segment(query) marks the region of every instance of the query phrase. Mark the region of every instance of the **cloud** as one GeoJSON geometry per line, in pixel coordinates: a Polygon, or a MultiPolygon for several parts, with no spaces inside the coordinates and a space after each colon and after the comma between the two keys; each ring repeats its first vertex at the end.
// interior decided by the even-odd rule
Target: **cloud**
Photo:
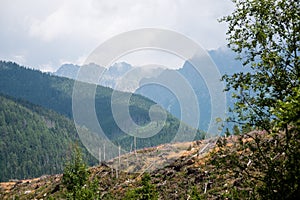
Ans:
{"type": "Polygon", "coordinates": [[[111,37],[126,31],[141,28],[151,27],[168,29],[176,31],[186,35],[207,49],[217,48],[225,44],[225,33],[226,25],[217,22],[217,18],[225,15],[231,12],[232,8],[232,3],[228,0],[141,0],[112,0],[108,1],[100,0],[67,0],[39,1],[29,0],[25,1],[17,0],[2,0],[0,8],[0,27],[6,27],[1,30],[0,37],[1,46],[0,49],[0,58],[9,59],[13,58],[23,52],[27,59],[21,59],[20,63],[42,69],[52,64],[52,70],[60,66],[62,60],[77,62],[81,56],[87,55],[100,44],[111,37]]]}
{"type": "Polygon", "coordinates": [[[25,55],[16,55],[13,57],[13,61],[14,60],[19,63],[23,63],[27,61],[26,60],[25,55]]]}

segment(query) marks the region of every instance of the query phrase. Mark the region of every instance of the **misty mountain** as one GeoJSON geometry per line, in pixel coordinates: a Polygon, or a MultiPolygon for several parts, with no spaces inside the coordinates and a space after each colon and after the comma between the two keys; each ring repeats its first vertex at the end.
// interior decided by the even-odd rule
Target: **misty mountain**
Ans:
{"type": "MultiPolygon", "coordinates": [[[[158,76],[148,79],[144,79],[141,85],[145,85],[135,92],[153,100],[166,109],[175,116],[180,119],[189,124],[189,120],[181,119],[182,115],[181,109],[182,106],[178,100],[175,93],[174,94],[167,88],[157,84],[151,84],[147,85],[147,83],[156,82],[160,82],[160,80],[171,79],[171,77],[176,77],[171,74],[177,73],[183,77],[187,82],[190,86],[195,94],[198,102],[198,107],[200,116],[200,120],[197,128],[201,130],[207,131],[211,119],[214,123],[216,120],[211,118],[211,97],[209,93],[209,89],[205,80],[202,76],[189,61],[186,61],[182,67],[176,70],[166,70],[158,76]]],[[[235,54],[227,48],[220,48],[220,49],[209,51],[209,55],[220,72],[221,76],[225,74],[231,74],[240,71],[241,62],[235,59],[235,54]]],[[[233,103],[229,93],[226,95],[227,107],[233,105],[233,103]]],[[[185,87],[179,85],[178,88],[181,90],[185,90],[185,87]]],[[[174,79],[175,82],[179,80],[174,79]]],[[[199,62],[201,63],[201,59],[199,62]]]]}
{"type": "MultiPolygon", "coordinates": [[[[217,67],[221,74],[226,74],[224,73],[231,74],[240,71],[241,62],[235,59],[236,58],[236,54],[226,47],[224,47],[217,49],[208,51],[209,55],[217,67]]],[[[118,62],[120,63],[115,63],[107,69],[103,67],[93,63],[88,64],[81,67],[96,67],[100,68],[103,72],[101,79],[97,84],[115,89],[116,85],[125,74],[136,68],[130,64],[125,62],[118,62]]],[[[64,64],[53,73],[54,75],[74,79],[76,79],[81,66],[72,64],[64,64]]],[[[187,61],[183,66],[177,71],[187,75],[189,69],[187,61]]],[[[156,70],[160,72],[167,70],[156,66],[156,70]]],[[[157,75],[157,73],[153,73],[153,75],[150,74],[149,76],[152,77],[157,75]]],[[[192,76],[189,76],[188,79],[196,79],[192,76]]],[[[133,88],[131,91],[125,90],[129,92],[134,92],[133,88]]],[[[148,70],[150,69],[144,68],[143,70],[148,70]]]]}
{"type": "MultiPolygon", "coordinates": [[[[100,71],[103,71],[104,74],[102,75],[100,80],[96,82],[94,82],[94,84],[98,84],[106,87],[115,88],[116,85],[119,79],[130,70],[133,68],[130,64],[123,62],[119,63],[116,63],[106,70],[107,69],[103,67],[92,63],[85,65],[81,67],[88,68],[92,70],[94,70],[91,68],[100,68],[100,71]]],[[[64,77],[77,80],[77,76],[81,66],[77,65],[71,64],[63,64],[56,72],[52,73],[57,76],[64,77]]]]}
{"type": "MultiPolygon", "coordinates": [[[[174,94],[167,88],[161,85],[155,84],[149,84],[159,82],[159,80],[168,77],[172,77],[172,73],[177,73],[183,76],[191,86],[197,97],[199,106],[200,116],[200,121],[197,127],[202,130],[207,130],[209,122],[211,119],[211,108],[209,91],[203,78],[187,60],[182,67],[175,70],[158,68],[144,68],[134,67],[129,64],[124,62],[116,63],[106,70],[101,77],[101,79],[98,84],[123,91],[135,92],[136,94],[140,94],[154,101],[178,118],[180,118],[182,114],[179,102],[175,94],[174,94]]],[[[240,71],[241,62],[235,59],[236,54],[227,48],[218,48],[220,49],[208,51],[209,55],[217,67],[221,74],[231,74],[240,71]]],[[[55,73],[57,75],[76,79],[75,73],[76,75],[81,66],[71,65],[73,64],[67,64],[58,69],[55,73]]],[[[227,93],[227,101],[228,105],[232,105],[231,99],[227,93]]],[[[184,121],[189,124],[188,120],[184,121]]]]}
{"type": "Polygon", "coordinates": [[[71,64],[65,64],[61,66],[57,71],[53,73],[54,75],[68,78],[72,79],[76,79],[77,78],[77,74],[80,68],[80,66],[71,64]]]}

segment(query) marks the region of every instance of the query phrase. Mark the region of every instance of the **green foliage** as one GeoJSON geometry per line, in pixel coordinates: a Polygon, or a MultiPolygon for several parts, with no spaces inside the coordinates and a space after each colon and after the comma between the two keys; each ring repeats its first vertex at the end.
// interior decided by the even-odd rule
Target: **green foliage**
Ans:
{"type": "MultiPolygon", "coordinates": [[[[68,152],[68,148],[71,143],[79,140],[73,122],[66,118],[52,111],[47,110],[24,101],[13,99],[9,97],[0,95],[0,166],[1,170],[0,177],[0,181],[7,181],[10,179],[20,179],[41,176],[45,174],[52,174],[61,173],[63,170],[64,159],[68,152]]],[[[85,159],[91,164],[95,163],[95,159],[88,153],[86,149],[83,149],[85,159]]]]}
{"type": "MultiPolygon", "coordinates": [[[[294,132],[291,136],[292,143],[286,141],[284,133],[281,133],[269,135],[264,134],[261,132],[254,132],[238,136],[238,141],[233,143],[229,148],[227,139],[222,138],[217,142],[218,150],[211,154],[210,162],[216,169],[218,174],[223,173],[216,182],[217,183],[227,184],[228,196],[233,199],[295,199],[300,193],[299,187],[300,175],[299,165],[300,161],[300,139],[299,132],[294,132]],[[288,145],[293,145],[289,147],[288,145]]],[[[224,190],[222,189],[216,193],[220,195],[224,195],[224,190]]],[[[215,184],[213,187],[217,187],[215,184]]]]}
{"type": "Polygon", "coordinates": [[[66,187],[68,191],[73,192],[75,193],[78,188],[82,188],[87,181],[88,179],[89,174],[87,170],[86,164],[83,162],[81,153],[78,148],[78,147],[75,146],[75,154],[69,163],[67,163],[64,170],[62,182],[66,187]]]}
{"type": "Polygon", "coordinates": [[[238,126],[236,125],[234,125],[233,128],[233,134],[236,135],[240,135],[240,131],[238,126]]]}
{"type": "Polygon", "coordinates": [[[190,199],[193,200],[201,200],[201,196],[199,192],[195,186],[193,187],[192,188],[192,189],[190,193],[190,199]]]}
{"type": "Polygon", "coordinates": [[[143,200],[154,200],[158,199],[158,193],[157,193],[155,185],[151,184],[151,178],[149,174],[145,173],[142,178],[142,186],[133,190],[127,192],[126,195],[125,199],[143,200]]]}
{"type": "Polygon", "coordinates": [[[67,197],[70,199],[96,199],[100,196],[98,194],[97,196],[98,182],[96,181],[89,181],[89,173],[86,165],[83,160],[81,152],[77,145],[74,149],[75,150],[74,154],[70,161],[65,165],[62,181],[62,183],[67,190],[67,197]]]}
{"type": "Polygon", "coordinates": [[[234,175],[237,181],[235,186],[229,192],[233,198],[237,191],[244,195],[240,198],[255,199],[294,199],[300,195],[300,172],[299,167],[300,163],[299,108],[299,94],[300,68],[299,64],[300,40],[300,2],[292,0],[233,0],[236,7],[231,15],[225,17],[221,20],[228,22],[229,28],[227,33],[229,45],[233,51],[237,52],[245,67],[251,68],[248,73],[242,72],[231,75],[224,75],[223,78],[227,83],[226,91],[233,90],[233,98],[237,101],[231,110],[233,114],[229,121],[241,124],[243,132],[256,129],[264,131],[256,131],[239,136],[239,143],[234,145],[235,152],[230,151],[223,142],[218,143],[219,150],[214,156],[214,165],[234,175]]]}
{"type": "Polygon", "coordinates": [[[286,98],[285,101],[279,100],[278,101],[276,107],[271,109],[272,114],[276,116],[278,120],[274,122],[276,122],[275,127],[278,127],[279,129],[288,125],[292,126],[291,129],[299,128],[300,126],[300,87],[298,87],[293,90],[291,95],[286,98]]]}
{"type": "Polygon", "coordinates": [[[273,116],[269,108],[275,108],[278,100],[285,101],[286,98],[292,94],[293,88],[299,87],[299,79],[300,75],[299,58],[300,46],[299,42],[300,36],[300,9],[299,2],[292,0],[234,0],[236,8],[232,14],[221,20],[228,22],[229,28],[227,33],[230,48],[239,54],[239,58],[243,61],[244,67],[252,69],[247,72],[242,72],[223,76],[223,80],[227,82],[227,91],[232,90],[236,103],[233,109],[235,115],[228,120],[238,122],[254,128],[261,128],[269,131],[271,127],[271,120],[273,116]]]}

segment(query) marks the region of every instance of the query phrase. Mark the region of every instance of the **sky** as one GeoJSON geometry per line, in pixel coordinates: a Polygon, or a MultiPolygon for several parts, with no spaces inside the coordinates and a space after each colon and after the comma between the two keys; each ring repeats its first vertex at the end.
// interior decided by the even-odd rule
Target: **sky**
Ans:
{"type": "MultiPolygon", "coordinates": [[[[223,16],[231,13],[233,9],[233,3],[229,0],[83,0],[53,0],[49,1],[43,0],[0,0],[0,60],[13,61],[25,66],[43,71],[55,71],[63,64],[67,63],[82,64],[90,53],[98,46],[105,41],[114,36],[124,32],[142,28],[160,28],[175,31],[185,35],[198,43],[199,45],[208,50],[220,48],[226,45],[226,24],[216,21],[223,16]]],[[[157,56],[148,51],[142,55],[138,53],[136,56],[129,56],[123,59],[124,60],[134,65],[146,64],[150,60],[156,59],[164,65],[168,65],[175,67],[181,62],[176,59],[170,59],[165,55],[157,56]]]]}

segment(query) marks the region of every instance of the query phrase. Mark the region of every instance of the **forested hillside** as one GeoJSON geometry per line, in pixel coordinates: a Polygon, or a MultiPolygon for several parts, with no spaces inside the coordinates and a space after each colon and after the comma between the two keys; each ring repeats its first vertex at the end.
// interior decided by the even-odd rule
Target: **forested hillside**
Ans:
{"type": "MultiPolygon", "coordinates": [[[[10,62],[0,62],[0,93],[10,96],[9,98],[2,96],[0,105],[1,135],[1,168],[3,173],[1,174],[0,181],[7,180],[11,178],[25,178],[61,172],[66,155],[71,144],[75,141],[79,140],[72,117],[72,93],[74,81],[66,78],[62,78],[43,73],[39,71],[25,68],[10,62]],[[22,99],[17,101],[12,99],[22,99]],[[57,113],[64,115],[64,117],[57,113]]],[[[113,90],[109,88],[98,86],[96,91],[95,100],[95,107],[97,111],[98,120],[106,135],[113,143],[121,145],[122,148],[129,151],[133,141],[133,137],[126,134],[121,131],[114,120],[111,108],[111,97],[113,90]]],[[[170,142],[175,136],[179,127],[180,121],[167,113],[167,120],[162,129],[159,133],[149,138],[137,138],[136,143],[136,148],[142,148],[170,142]]],[[[142,125],[147,124],[150,119],[149,114],[149,109],[154,102],[146,98],[139,95],[133,95],[130,100],[129,110],[131,116],[136,123],[142,125]]],[[[194,130],[184,124],[185,128],[181,134],[194,130]]],[[[203,137],[203,134],[199,130],[196,136],[197,140],[203,137]]],[[[89,164],[95,164],[94,159],[88,157],[89,164]]],[[[126,102],[121,101],[117,103],[126,105],[126,102]]],[[[82,127],[86,124],[78,124],[82,127]]],[[[84,155],[88,154],[85,149],[84,155]]]]}
{"type": "Polygon", "coordinates": [[[21,100],[15,100],[6,96],[0,95],[0,102],[0,166],[1,170],[0,177],[0,181],[6,181],[10,179],[22,179],[24,178],[40,176],[44,174],[50,174],[61,173],[63,169],[65,161],[73,145],[76,143],[81,146],[84,153],[85,159],[91,165],[95,164],[96,159],[91,156],[81,144],[75,129],[74,123],[69,119],[54,112],[21,100]]]}
{"type": "MultiPolygon", "coordinates": [[[[35,70],[28,69],[20,66],[16,63],[0,61],[0,92],[7,95],[17,98],[21,98],[30,102],[55,111],[64,115],[72,119],[72,96],[74,80],[55,76],[35,70]]],[[[107,87],[97,86],[95,98],[95,105],[98,119],[101,126],[107,136],[111,139],[115,139],[120,137],[124,138],[123,132],[118,127],[113,118],[111,107],[111,97],[113,90],[107,87]]],[[[150,108],[154,103],[154,102],[142,96],[133,94],[130,100],[130,114],[134,121],[139,124],[145,124],[150,120],[148,112],[150,108]]],[[[180,121],[168,114],[167,122],[165,126],[161,131],[162,134],[174,133],[179,126],[180,121]]],[[[121,104],[126,104],[126,102],[121,102],[121,104]]]]}

